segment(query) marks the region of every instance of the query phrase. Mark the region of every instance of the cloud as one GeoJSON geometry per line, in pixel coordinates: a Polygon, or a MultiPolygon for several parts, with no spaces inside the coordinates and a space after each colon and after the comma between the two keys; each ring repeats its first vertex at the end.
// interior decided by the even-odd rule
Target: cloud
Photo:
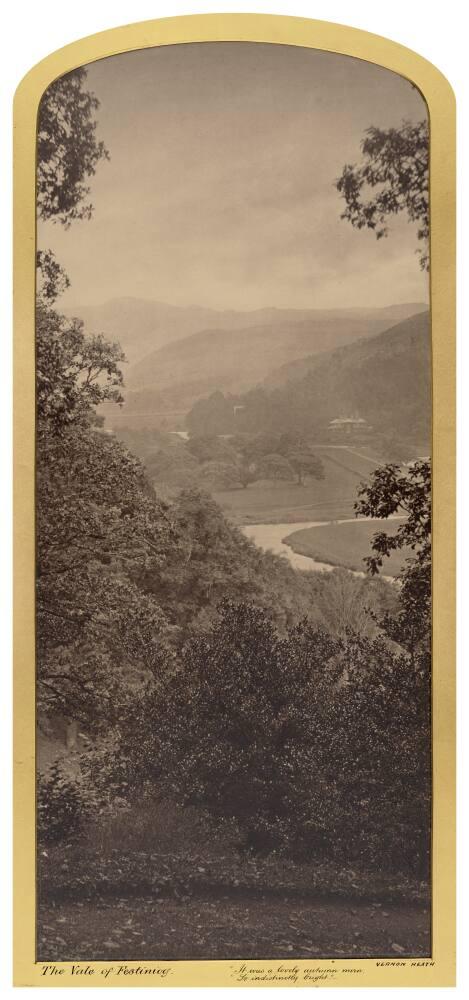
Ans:
{"type": "Polygon", "coordinates": [[[334,185],[344,163],[358,159],[363,130],[371,124],[396,125],[404,118],[419,119],[425,113],[422,99],[404,78],[357,59],[292,47],[249,43],[204,43],[135,52],[102,60],[89,67],[89,84],[100,99],[99,133],[111,151],[111,162],[100,165],[92,185],[94,219],[65,231],[49,224],[40,227],[40,245],[53,247],[70,274],[72,285],[66,300],[69,304],[88,304],[125,294],[160,299],[179,304],[197,303],[221,307],[376,305],[426,297],[426,283],[417,266],[415,228],[398,219],[388,240],[377,243],[372,234],[355,231],[339,218],[343,206],[334,185]]]}

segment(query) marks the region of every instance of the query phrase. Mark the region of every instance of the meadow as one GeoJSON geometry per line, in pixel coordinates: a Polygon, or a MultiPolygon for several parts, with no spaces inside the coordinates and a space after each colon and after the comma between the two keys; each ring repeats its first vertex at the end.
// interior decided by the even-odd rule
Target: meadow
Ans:
{"type": "Polygon", "coordinates": [[[213,491],[214,498],[231,520],[238,524],[261,523],[296,523],[311,520],[333,520],[353,516],[358,486],[369,479],[376,462],[351,448],[329,446],[314,448],[324,465],[324,479],[311,481],[301,486],[293,482],[258,481],[243,489],[213,491]]]}

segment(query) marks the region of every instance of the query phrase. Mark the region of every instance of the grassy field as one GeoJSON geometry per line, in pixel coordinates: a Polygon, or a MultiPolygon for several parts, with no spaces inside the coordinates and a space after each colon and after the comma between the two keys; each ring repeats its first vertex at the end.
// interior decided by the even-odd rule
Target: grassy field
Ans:
{"type": "Polygon", "coordinates": [[[214,497],[230,518],[238,524],[261,523],[292,523],[311,520],[326,520],[353,516],[353,507],[359,485],[367,480],[374,468],[373,462],[350,449],[321,448],[316,451],[323,461],[325,478],[321,480],[313,480],[302,487],[292,482],[257,482],[244,489],[235,489],[214,492],[214,497]]]}
{"type": "MultiPolygon", "coordinates": [[[[398,522],[385,522],[377,520],[370,522],[359,521],[342,524],[336,524],[299,530],[287,536],[284,540],[296,553],[314,558],[320,561],[355,570],[364,570],[363,558],[371,553],[371,541],[376,532],[384,530],[393,535],[398,529],[398,522]]],[[[400,573],[406,557],[411,554],[410,550],[401,550],[384,560],[382,573],[388,576],[396,576],[400,573]]]]}

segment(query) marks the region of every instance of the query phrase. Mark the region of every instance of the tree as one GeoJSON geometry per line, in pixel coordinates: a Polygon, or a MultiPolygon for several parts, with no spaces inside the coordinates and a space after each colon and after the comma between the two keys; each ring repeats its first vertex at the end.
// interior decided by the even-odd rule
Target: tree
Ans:
{"type": "Polygon", "coordinates": [[[261,432],[256,434],[245,433],[235,435],[231,441],[232,446],[239,452],[246,461],[259,462],[266,456],[272,454],[279,454],[279,435],[273,432],[269,433],[265,433],[261,432]]]}
{"type": "Polygon", "coordinates": [[[143,693],[122,725],[120,743],[104,769],[104,780],[113,782],[116,768],[126,788],[130,778],[135,796],[141,787],[157,789],[216,817],[236,821],[240,832],[242,849],[259,855],[277,851],[306,860],[326,859],[340,866],[359,865],[374,871],[412,871],[417,877],[428,876],[430,759],[428,737],[429,690],[426,660],[420,660],[410,671],[408,655],[392,653],[386,640],[349,635],[342,639],[331,636],[303,620],[280,638],[268,614],[248,604],[225,601],[209,631],[189,637],[181,653],[179,664],[166,683],[143,693]]]}
{"type": "Polygon", "coordinates": [[[237,477],[243,489],[245,489],[260,478],[260,475],[258,467],[256,463],[247,461],[242,459],[237,466],[237,477]]]}
{"type": "MultiPolygon", "coordinates": [[[[118,719],[123,707],[147,678],[171,660],[170,639],[173,631],[154,595],[147,593],[140,583],[145,572],[155,572],[164,561],[169,548],[174,558],[174,532],[168,520],[166,505],[156,499],[139,462],[112,438],[99,433],[95,407],[106,400],[121,403],[123,352],[102,336],[86,336],[82,321],[61,316],[51,305],[70,282],[51,250],[38,251],[38,299],[36,320],[37,386],[37,600],[38,700],[40,716],[59,712],[79,720],[88,728],[118,719]]],[[[97,141],[94,114],[99,105],[94,95],[83,88],[87,70],[81,68],[56,80],[47,90],[40,104],[38,130],[37,207],[39,218],[59,222],[68,228],[72,220],[90,218],[92,206],[83,202],[90,191],[85,182],[94,174],[98,161],[109,156],[102,142],[97,141]]]]}
{"type": "Polygon", "coordinates": [[[419,254],[421,269],[429,270],[428,240],[429,236],[429,134],[428,119],[414,123],[403,121],[400,127],[385,130],[372,126],[366,130],[366,135],[361,144],[363,158],[359,165],[345,165],[336,186],[347,206],[340,217],[349,221],[357,229],[368,228],[374,231],[377,239],[385,238],[389,232],[387,221],[390,216],[405,212],[411,222],[418,222],[417,237],[424,245],[419,254]],[[367,197],[369,190],[377,188],[375,196],[367,197]]]}
{"type": "Polygon", "coordinates": [[[85,335],[83,321],[76,319],[68,319],[48,306],[38,303],[36,313],[36,375],[38,428],[40,434],[43,420],[47,422],[47,433],[60,430],[68,424],[89,421],[92,414],[91,408],[107,400],[120,404],[124,401],[120,391],[123,382],[123,375],[119,365],[126,359],[118,344],[109,342],[101,335],[89,337],[85,335]]]}
{"type": "Polygon", "coordinates": [[[210,437],[216,434],[232,433],[235,427],[234,408],[234,399],[230,397],[226,398],[220,390],[213,392],[210,396],[196,400],[186,419],[186,425],[191,434],[210,437]]]}
{"type": "Polygon", "coordinates": [[[306,475],[318,480],[324,479],[324,467],[322,461],[308,450],[295,450],[288,454],[288,461],[298,477],[298,485],[303,486],[306,475]]]}
{"type": "Polygon", "coordinates": [[[331,634],[345,637],[351,632],[374,637],[380,632],[376,619],[394,610],[396,603],[395,588],[388,582],[379,577],[358,577],[344,568],[336,568],[329,572],[322,574],[310,574],[311,580],[312,597],[317,608],[321,613],[324,626],[331,634]]]}
{"type": "Polygon", "coordinates": [[[287,458],[282,455],[272,453],[268,453],[259,461],[259,475],[267,479],[277,480],[291,480],[294,474],[292,465],[287,458]]]}
{"type": "Polygon", "coordinates": [[[83,87],[88,73],[85,68],[80,67],[60,77],[49,86],[42,98],[39,109],[37,149],[37,210],[40,219],[60,222],[67,228],[73,220],[90,218],[93,210],[92,205],[85,201],[90,190],[85,181],[95,174],[97,163],[103,159],[109,159],[109,154],[103,142],[97,140],[94,115],[99,106],[99,102],[94,94],[83,87]]]}
{"type": "Polygon", "coordinates": [[[218,490],[231,489],[239,486],[239,471],[236,462],[228,460],[225,461],[221,460],[212,460],[204,462],[199,466],[197,478],[210,489],[218,490]]]}
{"type": "Polygon", "coordinates": [[[37,589],[38,701],[41,717],[60,712],[80,721],[88,730],[118,717],[122,704],[132,696],[141,681],[168,660],[171,634],[170,625],[156,598],[142,587],[142,577],[159,571],[166,559],[177,559],[177,544],[166,506],[155,498],[140,463],[115,440],[86,425],[72,423],[57,432],[52,421],[43,420],[37,444],[38,473],[36,495],[37,540],[37,589]]]}
{"type": "MultiPolygon", "coordinates": [[[[97,141],[94,115],[99,106],[99,102],[93,93],[83,88],[88,73],[83,66],[55,80],[43,95],[39,109],[37,140],[37,187],[36,204],[38,217],[44,221],[58,222],[68,228],[73,220],[90,219],[94,207],[89,203],[83,203],[90,190],[85,181],[94,175],[99,161],[110,157],[103,141],[97,141]]],[[[36,257],[38,299],[40,304],[51,304],[70,286],[70,279],[50,249],[38,250],[36,257]]]]}
{"type": "Polygon", "coordinates": [[[208,434],[204,435],[200,435],[189,438],[186,446],[189,452],[200,462],[235,462],[237,458],[236,450],[232,446],[230,442],[213,434],[208,434]]]}
{"type": "Polygon", "coordinates": [[[46,307],[55,301],[70,285],[70,280],[64,269],[59,263],[51,250],[38,250],[36,256],[37,280],[37,296],[38,304],[46,307]]]}
{"type": "Polygon", "coordinates": [[[280,632],[303,617],[318,618],[311,596],[311,590],[307,575],[298,573],[280,556],[262,551],[236,527],[228,521],[213,497],[193,487],[180,492],[168,507],[168,517],[177,542],[176,551],[168,550],[168,558],[162,567],[145,576],[145,589],[154,595],[170,621],[178,627],[182,643],[191,632],[204,632],[218,617],[217,609],[221,601],[246,602],[270,611],[280,632]]]}
{"type": "Polygon", "coordinates": [[[253,435],[238,435],[233,438],[232,444],[237,450],[240,456],[239,466],[241,483],[244,487],[261,478],[289,480],[297,476],[299,485],[303,485],[306,475],[318,479],[324,479],[324,469],[322,461],[313,453],[307,440],[298,432],[284,432],[280,434],[272,432],[253,435]]]}
{"type": "Polygon", "coordinates": [[[180,439],[173,437],[150,451],[145,455],[145,462],[148,472],[156,486],[160,487],[165,486],[184,488],[191,484],[198,471],[198,463],[180,439]]]}
{"type": "Polygon", "coordinates": [[[414,461],[404,472],[398,465],[388,464],[375,470],[369,483],[361,487],[355,509],[358,514],[368,517],[387,519],[388,517],[405,514],[395,534],[384,532],[375,533],[372,544],[373,555],[366,557],[367,568],[373,576],[383,567],[383,560],[395,549],[409,548],[416,554],[406,560],[405,568],[400,577],[399,608],[396,616],[386,615],[382,623],[389,636],[408,649],[413,650],[422,644],[429,646],[431,629],[431,470],[429,460],[414,461]]]}
{"type": "MultiPolygon", "coordinates": [[[[262,611],[249,605],[224,602],[219,618],[208,633],[191,639],[184,648],[182,668],[173,676],[165,691],[166,709],[162,715],[157,691],[153,700],[147,699],[147,716],[139,726],[146,752],[141,755],[137,774],[155,784],[168,782],[183,802],[208,810],[215,816],[236,818],[246,848],[262,853],[280,845],[292,823],[296,823],[307,800],[306,786],[310,784],[312,772],[306,765],[308,729],[315,723],[312,707],[317,684],[327,673],[326,663],[334,648],[334,641],[323,635],[310,642],[304,656],[290,661],[278,639],[273,625],[262,611]]],[[[132,736],[129,732],[130,747],[124,753],[132,759],[132,736]]]]}

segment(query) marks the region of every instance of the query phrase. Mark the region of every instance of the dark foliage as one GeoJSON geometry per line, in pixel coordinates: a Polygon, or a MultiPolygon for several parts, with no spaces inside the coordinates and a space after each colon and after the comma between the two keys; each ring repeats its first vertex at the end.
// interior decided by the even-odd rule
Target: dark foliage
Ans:
{"type": "Polygon", "coordinates": [[[85,202],[90,190],[85,181],[94,175],[98,161],[110,157],[103,142],[97,140],[95,114],[100,104],[93,93],[84,89],[87,73],[85,68],[80,67],[60,77],[49,86],[42,98],[39,110],[37,141],[37,208],[40,219],[58,221],[68,227],[73,220],[90,218],[93,209],[91,204],[85,202]]]}
{"type": "Polygon", "coordinates": [[[37,809],[38,835],[41,844],[54,844],[72,839],[77,836],[83,827],[89,811],[89,807],[81,790],[76,780],[65,773],[58,764],[54,764],[46,776],[39,776],[37,791],[37,809]]]}
{"type": "Polygon", "coordinates": [[[59,263],[51,250],[38,250],[36,256],[37,280],[37,293],[39,305],[51,305],[70,285],[70,281],[64,269],[59,263]]]}
{"type": "Polygon", "coordinates": [[[395,534],[384,531],[375,534],[372,545],[373,553],[366,560],[369,571],[374,575],[382,568],[386,558],[392,551],[409,547],[416,554],[406,560],[405,568],[400,577],[399,604],[397,614],[385,616],[380,623],[390,637],[411,652],[423,644],[429,649],[431,638],[431,468],[429,460],[420,460],[413,463],[403,472],[399,466],[391,464],[380,467],[374,472],[370,483],[361,488],[355,508],[358,514],[369,517],[385,519],[397,515],[404,515],[395,534]]]}
{"type": "MultiPolygon", "coordinates": [[[[428,661],[422,656],[412,662],[407,655],[394,655],[384,641],[351,636],[341,641],[302,622],[281,639],[264,612],[247,605],[226,604],[217,623],[203,636],[191,638],[182,651],[179,668],[168,680],[149,689],[120,731],[119,779],[126,788],[131,774],[134,788],[146,785],[168,789],[182,801],[239,824],[243,850],[266,855],[275,849],[302,860],[327,859],[343,865],[358,863],[376,869],[407,871],[422,877],[427,874],[429,845],[430,769],[428,738],[429,688],[428,661]]],[[[99,754],[93,766],[108,784],[108,772],[115,775],[115,751],[104,761],[99,754]]]]}
{"type": "Polygon", "coordinates": [[[378,240],[388,235],[387,219],[391,216],[405,211],[410,221],[418,223],[417,239],[425,244],[419,255],[421,269],[429,270],[428,240],[429,236],[429,127],[427,118],[415,124],[404,121],[400,128],[381,129],[373,126],[366,130],[366,136],[361,145],[363,159],[359,167],[346,164],[336,186],[347,204],[341,218],[349,221],[356,229],[368,228],[374,231],[378,240]],[[376,187],[377,191],[374,197],[366,198],[368,191],[376,187]]]}
{"type": "Polygon", "coordinates": [[[120,366],[125,359],[118,344],[109,343],[101,336],[86,336],[82,322],[77,319],[69,320],[49,307],[38,304],[36,314],[36,389],[37,411],[39,421],[47,421],[48,433],[62,430],[67,425],[87,422],[93,414],[90,408],[108,400],[118,403],[123,401],[120,389],[123,383],[123,376],[120,366]]]}

